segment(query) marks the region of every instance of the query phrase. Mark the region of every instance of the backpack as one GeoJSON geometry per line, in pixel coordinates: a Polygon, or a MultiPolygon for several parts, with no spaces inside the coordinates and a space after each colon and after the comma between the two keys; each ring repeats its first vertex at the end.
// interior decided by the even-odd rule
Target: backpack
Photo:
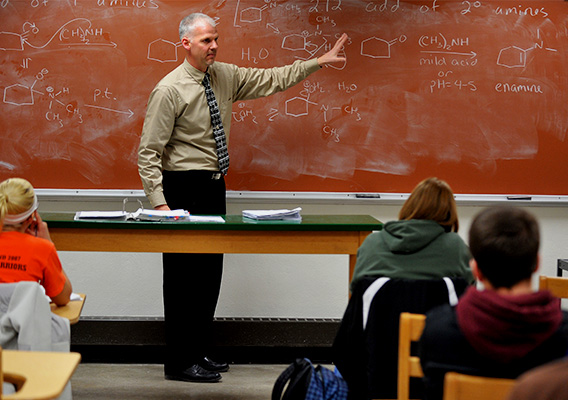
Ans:
{"type": "Polygon", "coordinates": [[[272,400],[346,400],[348,391],[347,384],[340,375],[320,365],[314,367],[310,360],[306,358],[299,358],[285,369],[277,379],[273,388],[272,395],[272,400]],[[282,393],[287,382],[288,384],[283,395],[282,393]]]}

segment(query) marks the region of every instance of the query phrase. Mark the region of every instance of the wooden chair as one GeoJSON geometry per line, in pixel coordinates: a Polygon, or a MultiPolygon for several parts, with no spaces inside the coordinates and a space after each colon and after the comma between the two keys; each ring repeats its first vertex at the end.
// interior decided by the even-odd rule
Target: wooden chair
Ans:
{"type": "Polygon", "coordinates": [[[426,316],[421,314],[414,314],[405,312],[400,315],[398,363],[398,400],[409,400],[410,384],[410,377],[416,377],[421,378],[423,375],[419,357],[411,355],[411,343],[419,340],[425,325],[426,316]]]}
{"type": "Polygon", "coordinates": [[[539,290],[547,290],[551,292],[555,296],[559,298],[568,298],[568,278],[558,277],[553,277],[540,275],[539,280],[539,290]]]}
{"type": "Polygon", "coordinates": [[[81,354],[74,352],[67,353],[55,352],[39,352],[8,350],[0,349],[0,394],[2,400],[47,400],[56,398],[61,394],[80,362],[81,354]],[[2,382],[7,382],[15,385],[17,391],[12,394],[2,395],[2,382]]]}
{"type": "Polygon", "coordinates": [[[506,399],[515,381],[514,379],[493,378],[467,375],[455,372],[449,372],[445,374],[444,385],[444,400],[501,400],[506,399]]]}

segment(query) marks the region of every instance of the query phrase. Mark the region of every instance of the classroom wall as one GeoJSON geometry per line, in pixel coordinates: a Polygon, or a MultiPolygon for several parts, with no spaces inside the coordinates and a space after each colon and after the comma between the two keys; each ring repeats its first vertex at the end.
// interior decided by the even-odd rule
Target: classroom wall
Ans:
{"type": "MultiPolygon", "coordinates": [[[[347,303],[348,289],[348,256],[338,255],[229,255],[225,256],[225,268],[221,294],[217,310],[217,317],[341,318],[347,303]]],[[[113,317],[163,317],[162,300],[161,254],[60,252],[61,259],[76,292],[82,292],[88,295],[82,315],[92,317],[108,316],[113,317]]],[[[536,215],[541,225],[542,244],[541,249],[542,262],[541,273],[555,276],[557,258],[568,258],[568,217],[565,207],[533,206],[528,209],[536,215]]],[[[401,205],[359,204],[275,203],[277,204],[228,201],[228,214],[239,214],[243,209],[258,208],[284,208],[302,206],[304,214],[369,214],[384,222],[396,218],[401,205]]],[[[122,202],[93,202],[41,201],[40,211],[73,211],[91,209],[121,209],[122,202]]],[[[459,205],[458,210],[460,217],[460,235],[465,238],[473,216],[484,206],[459,205]]]]}

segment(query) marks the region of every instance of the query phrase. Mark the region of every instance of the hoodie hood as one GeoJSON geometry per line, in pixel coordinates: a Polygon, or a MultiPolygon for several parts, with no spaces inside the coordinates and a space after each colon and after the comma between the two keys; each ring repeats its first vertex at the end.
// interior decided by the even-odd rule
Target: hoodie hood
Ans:
{"type": "Polygon", "coordinates": [[[560,306],[560,300],[554,297],[547,291],[541,291],[523,295],[503,296],[491,290],[480,291],[471,286],[461,298],[456,308],[457,319],[460,329],[470,344],[477,352],[486,357],[502,363],[510,363],[525,356],[549,338],[558,330],[563,318],[560,306]]]}
{"type": "Polygon", "coordinates": [[[392,253],[398,253],[405,254],[414,253],[419,251],[428,245],[438,237],[446,232],[444,228],[436,222],[429,220],[401,220],[399,221],[391,221],[386,223],[383,228],[385,232],[384,241],[392,253]]]}

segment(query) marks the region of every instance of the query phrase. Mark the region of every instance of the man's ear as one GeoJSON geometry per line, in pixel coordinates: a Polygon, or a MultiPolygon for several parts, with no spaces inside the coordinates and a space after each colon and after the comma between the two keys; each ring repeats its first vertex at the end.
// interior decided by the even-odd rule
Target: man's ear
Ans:
{"type": "Polygon", "coordinates": [[[189,51],[191,47],[191,43],[188,37],[183,37],[181,41],[183,48],[189,51]]]}

